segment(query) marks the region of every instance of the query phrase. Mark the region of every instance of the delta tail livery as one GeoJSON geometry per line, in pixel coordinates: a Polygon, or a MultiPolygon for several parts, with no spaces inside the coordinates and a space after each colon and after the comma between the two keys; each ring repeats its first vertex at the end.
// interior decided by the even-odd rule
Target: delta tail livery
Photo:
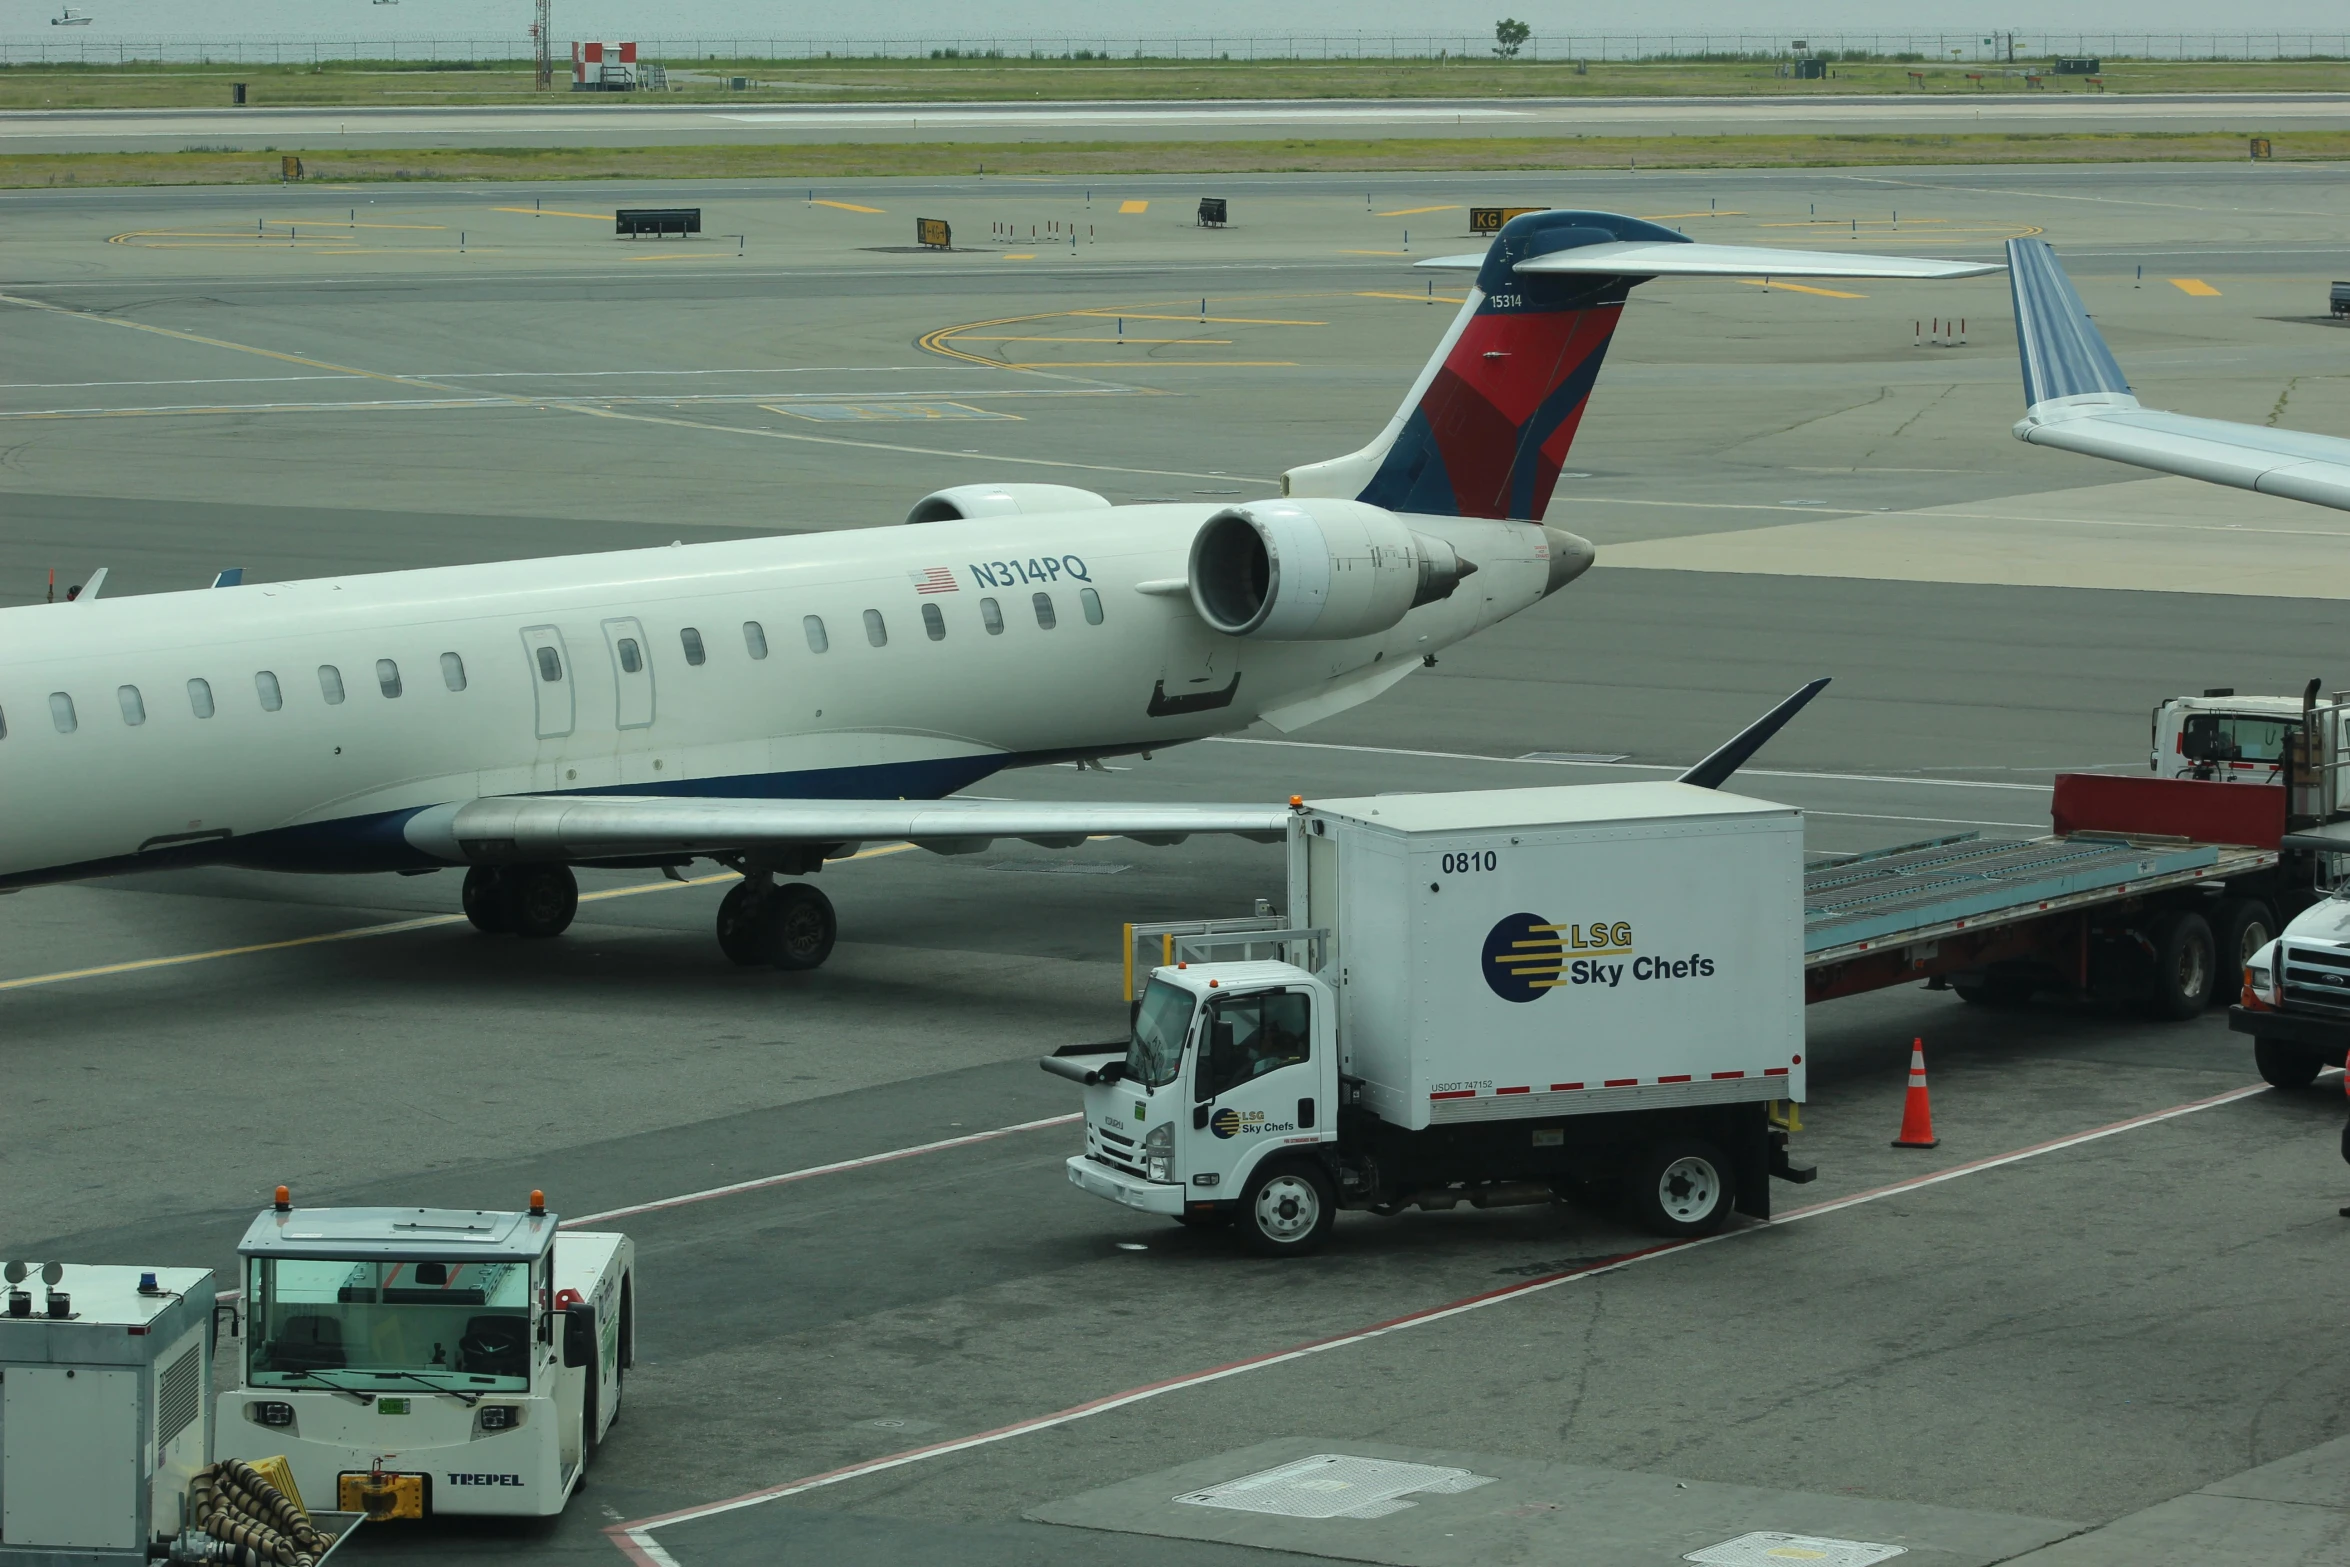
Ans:
{"type": "Polygon", "coordinates": [[[575,866],[673,868],[706,857],[742,874],[717,916],[720,946],[736,962],[815,967],[835,940],[831,904],[804,878],[865,840],[909,841],[939,853],[971,852],[1004,837],[1063,847],[1100,834],[1166,844],[1200,832],[1278,839],[1281,807],[948,799],[1004,767],[1140,752],[1263,723],[1288,731],[1370,700],[1444,648],[1557,592],[1592,564],[1592,545],[1541,520],[1628,289],[1659,275],[1961,277],[1997,270],[1980,264],[1706,246],[1634,218],[1548,211],[1513,220],[1485,255],[1436,262],[1478,270],[1464,306],[1387,430],[1359,453],[1290,472],[1281,499],[1236,505],[1130,504],[1059,485],[969,485],[924,497],[904,526],[34,606],[0,611],[0,888],[204,863],[345,874],[465,867],[464,910],[485,931],[557,935],[576,911],[575,866]]]}

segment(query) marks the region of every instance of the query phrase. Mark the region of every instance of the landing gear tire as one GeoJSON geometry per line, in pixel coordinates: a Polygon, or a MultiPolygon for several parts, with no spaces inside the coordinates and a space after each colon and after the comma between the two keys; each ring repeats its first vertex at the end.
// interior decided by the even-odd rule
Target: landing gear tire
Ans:
{"type": "Polygon", "coordinates": [[[2219,968],[2214,985],[2215,999],[2233,993],[2241,973],[2253,956],[2277,934],[2276,917],[2268,904],[2254,897],[2222,902],[2213,919],[2219,968]]]}
{"type": "Polygon", "coordinates": [[[716,936],[722,951],[732,962],[744,966],[763,966],[772,962],[775,948],[775,928],[772,920],[773,900],[771,893],[764,895],[747,880],[737,884],[723,899],[716,920],[716,936]]]}
{"type": "Polygon", "coordinates": [[[818,889],[796,881],[779,887],[768,897],[765,915],[774,932],[769,961],[781,971],[807,971],[821,966],[832,952],[837,936],[837,919],[831,901],[818,889]]]}
{"type": "Polygon", "coordinates": [[[2156,920],[2144,933],[2153,949],[2152,971],[2144,999],[2149,1013],[2162,1020],[2183,1021],[2198,1017],[2210,1002],[2215,972],[2215,942],[2211,925],[2198,913],[2176,910],[2156,920]]]}
{"type": "Polygon", "coordinates": [[[1300,1257],[1321,1247],[1335,1224],[1336,1193],[1320,1167],[1304,1161],[1282,1161],[1258,1168],[1243,1191],[1237,1214],[1239,1233],[1248,1249],[1264,1257],[1300,1257]]]}
{"type": "Polygon", "coordinates": [[[2306,1089],[2313,1083],[2324,1064],[2315,1052],[2283,1040],[2256,1037],[2254,1044],[2255,1065],[2262,1080],[2273,1087],[2288,1090],[2306,1089]]]}
{"type": "Polygon", "coordinates": [[[463,910],[470,923],[482,933],[495,935],[510,934],[514,931],[514,913],[508,887],[508,875],[505,867],[475,866],[469,869],[464,879],[461,897],[463,910]]]}
{"type": "Polygon", "coordinates": [[[1713,1144],[1693,1139],[1669,1139],[1652,1149],[1633,1177],[1630,1193],[1638,1221],[1655,1233],[1677,1239],[1708,1235],[1722,1228],[1732,1210],[1735,1197],[1734,1166],[1713,1144]]]}
{"type": "Polygon", "coordinates": [[[567,865],[538,865],[519,867],[509,873],[507,902],[511,911],[513,933],[530,940],[560,936],[574,920],[579,898],[576,878],[567,865]]]}

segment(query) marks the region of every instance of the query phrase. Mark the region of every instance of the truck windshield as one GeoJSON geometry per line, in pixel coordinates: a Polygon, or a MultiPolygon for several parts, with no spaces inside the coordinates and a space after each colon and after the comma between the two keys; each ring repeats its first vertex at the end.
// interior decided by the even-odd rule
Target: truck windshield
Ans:
{"type": "Polygon", "coordinates": [[[531,1357],[531,1266],[524,1262],[335,1261],[291,1258],[255,1258],[248,1263],[248,1386],[330,1385],[373,1390],[425,1380],[459,1391],[528,1389],[531,1357]]]}
{"type": "Polygon", "coordinates": [[[2182,750],[2190,759],[2263,763],[2281,763],[2290,734],[2300,726],[2287,719],[2228,714],[2192,714],[2185,719],[2182,750]]]}
{"type": "Polygon", "coordinates": [[[1188,991],[1155,978],[1148,985],[1135,1020],[1127,1061],[1126,1078],[1151,1088],[1173,1083],[1180,1069],[1183,1051],[1195,1008],[1195,999],[1188,991]]]}

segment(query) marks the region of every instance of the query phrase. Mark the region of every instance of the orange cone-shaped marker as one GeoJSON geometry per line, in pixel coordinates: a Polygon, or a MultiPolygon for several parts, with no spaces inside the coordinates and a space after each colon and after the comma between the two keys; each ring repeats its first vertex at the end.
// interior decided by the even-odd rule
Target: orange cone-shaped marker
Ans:
{"type": "Polygon", "coordinates": [[[1891,1147],[1930,1149],[1939,1145],[1932,1129],[1930,1103],[1921,1038],[1913,1041],[1913,1052],[1900,1132],[1891,1147]]]}

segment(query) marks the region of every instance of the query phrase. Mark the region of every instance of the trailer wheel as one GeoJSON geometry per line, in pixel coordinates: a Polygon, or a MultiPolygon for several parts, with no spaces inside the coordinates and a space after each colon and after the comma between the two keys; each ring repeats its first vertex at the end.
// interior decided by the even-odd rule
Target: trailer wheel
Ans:
{"type": "Polygon", "coordinates": [[[461,896],[462,908],[469,922],[484,934],[511,934],[514,930],[514,912],[509,894],[507,873],[504,867],[477,865],[468,870],[464,879],[461,896]]]}
{"type": "Polygon", "coordinates": [[[2145,999],[2149,1010],[2158,1018],[2180,1022],[2199,1016],[2210,1002],[2215,974],[2215,945],[2211,925],[2198,913],[2175,910],[2155,921],[2145,934],[2153,950],[2152,972],[2145,999]]]}
{"type": "Polygon", "coordinates": [[[1707,1235],[1721,1228],[1735,1204],[1734,1166],[1713,1144],[1693,1139],[1671,1139],[1654,1146],[1633,1178],[1631,1196],[1641,1223],[1656,1233],[1675,1238],[1707,1235]]]}
{"type": "Polygon", "coordinates": [[[2263,1081],[2273,1087],[2289,1090],[2305,1089],[2313,1083],[2324,1064],[2315,1052],[2284,1040],[2256,1037],[2254,1044],[2255,1065],[2263,1081]]]}
{"type": "Polygon", "coordinates": [[[837,918],[831,901],[817,888],[796,882],[777,887],[769,898],[769,915],[776,934],[770,958],[776,968],[789,971],[813,970],[824,963],[833,949],[837,934],[837,918]]]}
{"type": "Polygon", "coordinates": [[[567,865],[522,866],[510,874],[508,903],[511,907],[514,933],[530,940],[560,936],[574,920],[578,902],[577,880],[567,865]]]}
{"type": "Polygon", "coordinates": [[[1284,1161],[1260,1167],[1251,1177],[1239,1204],[1239,1231],[1246,1246],[1260,1255],[1282,1257],[1303,1255],[1318,1248],[1327,1238],[1335,1223],[1336,1197],[1328,1178],[1317,1165],[1302,1161],[1284,1161]]]}
{"type": "Polygon", "coordinates": [[[2276,935],[2276,917],[2267,903],[2254,897],[2224,901],[2216,912],[2213,923],[2217,936],[2216,952],[2221,969],[2213,984],[2215,999],[2231,994],[2243,969],[2254,955],[2276,935]]]}

